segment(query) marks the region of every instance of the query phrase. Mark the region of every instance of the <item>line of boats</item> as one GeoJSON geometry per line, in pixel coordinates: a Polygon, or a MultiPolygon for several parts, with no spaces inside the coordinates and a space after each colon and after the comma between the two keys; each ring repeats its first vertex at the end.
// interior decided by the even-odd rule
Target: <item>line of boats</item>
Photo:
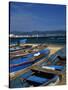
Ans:
{"type": "Polygon", "coordinates": [[[11,59],[10,62],[10,74],[14,72],[14,74],[18,72],[18,71],[23,69],[25,68],[26,70],[27,71],[22,74],[19,74],[18,77],[15,78],[10,80],[10,88],[14,88],[29,87],[40,86],[55,85],[59,83],[64,73],[66,68],[66,49],[65,47],[59,50],[54,54],[50,56],[49,57],[50,52],[51,51],[47,48],[44,49],[34,53],[28,54],[24,56],[16,58],[11,59]],[[44,61],[43,60],[45,61],[38,64],[34,64],[40,61],[44,61]],[[27,68],[29,67],[30,67],[28,71],[27,68]],[[59,77],[60,75],[61,77],[59,77]],[[48,60],[45,60],[46,59],[48,60]]]}
{"type": "Polygon", "coordinates": [[[26,67],[24,67],[25,65],[27,67],[35,63],[42,59],[42,58],[47,57],[49,54],[50,53],[50,50],[46,48],[44,50],[42,50],[35,53],[34,54],[28,54],[28,55],[26,55],[25,57],[19,57],[19,58],[15,58],[10,60],[10,72],[15,71],[15,70],[17,71],[17,69],[16,68],[19,68],[18,70],[26,67]],[[19,68],[20,66],[21,68],[19,68]],[[22,66],[22,67],[21,67],[22,66]]]}

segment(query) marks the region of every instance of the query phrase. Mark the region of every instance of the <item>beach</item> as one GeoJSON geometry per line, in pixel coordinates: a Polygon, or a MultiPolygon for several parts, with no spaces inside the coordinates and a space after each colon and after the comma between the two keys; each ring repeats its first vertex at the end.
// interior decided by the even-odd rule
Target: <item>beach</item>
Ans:
{"type": "MultiPolygon", "coordinates": [[[[39,66],[47,62],[49,57],[54,54],[58,51],[65,47],[65,45],[61,45],[51,44],[47,45],[49,44],[32,44],[28,43],[30,44],[24,43],[26,44],[20,44],[19,47],[31,46],[31,48],[26,49],[25,47],[24,51],[26,52],[23,52],[23,49],[15,51],[14,50],[11,54],[11,56],[15,54],[16,54],[16,58],[17,56],[22,57],[18,55],[25,53],[23,54],[27,54],[25,56],[28,54],[32,54],[33,52],[33,54],[41,51],[42,50],[47,50],[47,48],[50,52],[47,56],[47,57],[45,57],[40,60],[37,61],[39,62],[36,62],[29,66],[25,68],[24,69],[22,64],[22,68],[19,70],[11,72],[9,74],[10,81],[12,81],[13,79],[14,83],[17,78],[18,80],[18,76],[19,78],[22,74],[23,76],[25,72],[26,73],[33,69],[34,66],[36,68],[37,65],[38,67],[37,66],[38,71],[42,69],[41,67],[39,70],[39,66]]],[[[44,72],[52,73],[58,76],[59,76],[59,80],[57,84],[56,85],[65,85],[66,83],[66,69],[64,72],[60,71],[59,72],[55,71],[53,71],[53,72],[48,70],[44,70],[44,72]]],[[[52,85],[55,86],[55,84],[56,83],[50,84],[52,87],[52,85]]],[[[19,67],[21,66],[17,66],[17,68],[19,67]]],[[[10,83],[11,85],[13,84],[11,83],[10,83]]],[[[17,61],[19,60],[18,58],[17,61]]],[[[46,56],[46,54],[44,55],[46,56]]]]}
{"type": "MultiPolygon", "coordinates": [[[[48,44],[50,45],[47,44],[42,44],[41,43],[42,49],[43,47],[43,45],[45,45],[44,48],[46,48],[46,45],[49,50],[50,48],[50,55],[55,53],[57,51],[65,46],[66,45],[61,45],[57,44],[59,45],[53,44],[48,44]]],[[[39,45],[41,44],[26,44],[24,44],[24,46],[27,45],[31,45],[33,48],[38,46],[39,45]]],[[[23,45],[22,43],[21,46],[23,46],[23,45]]],[[[36,49],[37,49],[38,48],[36,48],[36,49]]]]}
{"type": "MultiPolygon", "coordinates": [[[[64,45],[52,45],[51,43],[50,45],[46,45],[46,44],[44,45],[42,44],[41,46],[42,46],[42,48],[41,49],[39,48],[39,44],[25,44],[23,45],[22,43],[20,46],[25,46],[25,45],[29,45],[32,46],[32,48],[34,48],[36,50],[36,49],[41,50],[43,48],[45,49],[45,48],[48,48],[50,51],[49,57],[51,55],[56,53],[56,51],[60,50],[62,48],[64,47],[64,45]],[[43,47],[44,46],[44,47],[43,47]],[[47,46],[47,47],[46,46],[47,46]],[[38,48],[37,47],[38,47],[38,48]],[[39,48],[39,49],[38,48],[39,48]]],[[[16,75],[19,75],[20,73],[19,72],[24,72],[25,70],[20,70],[16,74],[12,73],[10,74],[10,78],[16,77],[16,75]]],[[[29,69],[34,65],[37,65],[45,61],[45,58],[43,60],[39,61],[34,64],[32,66],[29,67],[29,69]]],[[[25,53],[28,51],[27,49],[25,53]]]]}

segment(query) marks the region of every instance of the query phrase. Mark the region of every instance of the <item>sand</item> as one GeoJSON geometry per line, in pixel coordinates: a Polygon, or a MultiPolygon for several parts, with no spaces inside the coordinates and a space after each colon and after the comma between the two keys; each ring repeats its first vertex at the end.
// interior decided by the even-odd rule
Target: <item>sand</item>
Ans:
{"type": "Polygon", "coordinates": [[[57,51],[64,47],[65,46],[59,45],[49,45],[48,47],[50,50],[50,55],[56,53],[56,51],[57,51]]]}
{"type": "MultiPolygon", "coordinates": [[[[48,48],[50,49],[50,55],[55,53],[57,51],[64,47],[64,45],[58,45],[48,44],[50,45],[45,44],[47,47],[48,48]]],[[[32,45],[34,47],[38,46],[40,44],[29,44],[27,45],[32,45]]],[[[41,44],[42,46],[43,48],[43,44],[41,44]]],[[[45,46],[44,48],[46,48],[45,46]]],[[[36,49],[37,49],[37,48],[36,47],[36,49]]]]}

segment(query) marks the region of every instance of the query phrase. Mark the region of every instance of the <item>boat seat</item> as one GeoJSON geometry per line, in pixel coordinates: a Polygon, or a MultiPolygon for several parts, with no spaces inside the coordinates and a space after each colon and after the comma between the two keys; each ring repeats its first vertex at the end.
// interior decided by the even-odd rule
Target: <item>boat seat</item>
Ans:
{"type": "Polygon", "coordinates": [[[46,78],[41,77],[33,75],[34,76],[31,76],[26,80],[29,81],[41,84],[48,81],[48,79],[46,78]]]}

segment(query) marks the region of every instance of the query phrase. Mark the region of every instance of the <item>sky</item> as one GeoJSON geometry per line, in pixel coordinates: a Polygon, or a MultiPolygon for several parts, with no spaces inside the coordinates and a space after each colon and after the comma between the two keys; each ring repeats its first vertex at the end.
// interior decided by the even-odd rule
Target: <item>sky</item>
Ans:
{"type": "Polygon", "coordinates": [[[27,32],[36,31],[46,31],[61,30],[65,30],[66,23],[65,19],[66,21],[66,6],[64,5],[60,5],[44,4],[31,3],[15,2],[10,2],[10,15],[9,13],[10,17],[10,32],[17,31],[27,32]]]}

